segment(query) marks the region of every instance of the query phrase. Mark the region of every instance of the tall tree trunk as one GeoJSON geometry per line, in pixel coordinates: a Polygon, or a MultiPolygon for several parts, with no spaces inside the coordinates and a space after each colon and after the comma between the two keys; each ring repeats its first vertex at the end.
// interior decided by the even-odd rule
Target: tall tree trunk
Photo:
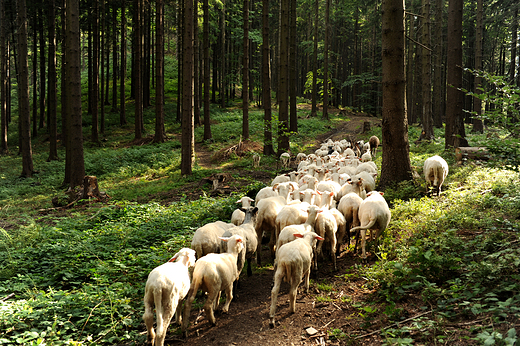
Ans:
{"type": "Polygon", "coordinates": [[[134,74],[132,82],[135,87],[135,123],[134,125],[135,139],[138,140],[142,139],[143,100],[142,79],[142,38],[141,26],[143,9],[143,0],[134,0],[135,19],[134,28],[134,48],[135,54],[134,69],[134,74]]]}
{"type": "Polygon", "coordinates": [[[278,127],[278,155],[285,151],[289,151],[288,124],[288,86],[289,68],[288,64],[289,50],[289,37],[290,33],[289,28],[289,0],[281,0],[280,29],[280,54],[279,73],[280,77],[279,88],[279,114],[278,118],[279,122],[278,127]]]}
{"type": "Polygon", "coordinates": [[[92,23],[93,28],[92,33],[93,37],[92,66],[92,88],[91,93],[92,99],[91,103],[92,121],[91,141],[95,143],[99,143],[99,117],[99,84],[99,53],[100,49],[99,40],[99,0],[94,0],[94,5],[92,23]]]}
{"type": "MultiPolygon", "coordinates": [[[[483,51],[483,0],[477,0],[476,28],[475,56],[475,70],[478,71],[482,69],[483,51]]],[[[473,97],[473,110],[477,116],[477,117],[473,117],[473,132],[483,133],[483,121],[478,118],[482,113],[482,101],[477,97],[473,97]]],[[[475,94],[481,94],[480,86],[481,88],[482,79],[479,75],[475,77],[474,90],[475,94]]]]}
{"type": "Polygon", "coordinates": [[[184,20],[183,43],[183,53],[182,57],[183,61],[183,83],[182,118],[181,157],[181,175],[191,175],[194,156],[194,129],[193,106],[193,44],[193,0],[184,0],[184,20]]]}
{"type": "Polygon", "coordinates": [[[155,116],[155,132],[153,142],[156,143],[161,143],[165,141],[164,134],[165,131],[164,126],[164,54],[164,0],[156,0],[156,65],[156,79],[155,116]]]}
{"type": "Polygon", "coordinates": [[[434,138],[433,123],[432,113],[431,74],[430,25],[430,0],[422,0],[422,45],[423,43],[422,52],[422,104],[423,108],[422,115],[422,129],[424,138],[430,140],[434,138]]]}
{"type": "Polygon", "coordinates": [[[125,92],[126,82],[127,56],[126,29],[126,8],[125,6],[126,0],[121,0],[121,69],[120,76],[121,80],[120,85],[120,125],[122,126],[127,124],[126,115],[126,96],[125,92]]]}
{"type": "Polygon", "coordinates": [[[221,13],[221,86],[220,91],[221,103],[221,107],[224,108],[226,107],[226,96],[227,82],[225,57],[226,39],[225,30],[226,28],[225,23],[226,13],[225,2],[223,2],[221,13]]]}
{"type": "Polygon", "coordinates": [[[269,29],[269,0],[262,0],[262,96],[264,112],[264,138],[263,155],[274,155],[273,141],[272,136],[272,121],[271,98],[271,79],[270,56],[269,29]]]}
{"type": "Polygon", "coordinates": [[[101,27],[100,34],[100,51],[99,55],[100,59],[100,97],[99,101],[100,109],[100,127],[99,132],[104,135],[105,132],[105,106],[106,102],[105,93],[105,51],[107,50],[106,45],[106,38],[107,34],[106,29],[106,23],[105,0],[99,0],[100,2],[101,27]]]}
{"type": "Polygon", "coordinates": [[[38,92],[37,88],[38,82],[37,78],[38,70],[38,54],[36,53],[38,50],[37,42],[38,44],[37,36],[38,38],[37,31],[38,31],[36,23],[37,21],[36,15],[33,15],[33,21],[32,25],[33,29],[33,39],[32,37],[33,44],[32,65],[32,83],[33,95],[32,120],[32,137],[37,137],[38,133],[38,92]]]}
{"type": "Polygon", "coordinates": [[[383,97],[382,142],[383,146],[382,167],[379,189],[383,189],[396,183],[412,179],[412,172],[409,153],[408,131],[405,96],[404,49],[404,0],[383,0],[382,5],[382,77],[383,97]]]}
{"type": "Polygon", "coordinates": [[[194,53],[193,74],[193,100],[194,124],[197,126],[203,125],[202,124],[200,113],[200,99],[199,86],[200,82],[199,78],[200,72],[202,65],[199,58],[200,54],[199,34],[198,17],[198,0],[194,0],[194,9],[196,9],[193,14],[194,23],[193,30],[193,35],[194,39],[193,46],[194,53]]]}
{"type": "Polygon", "coordinates": [[[438,128],[442,128],[442,116],[444,113],[443,103],[444,97],[442,84],[443,82],[443,73],[442,75],[443,67],[443,37],[442,33],[443,21],[443,0],[436,0],[435,17],[435,26],[434,33],[435,31],[434,47],[434,61],[433,65],[434,70],[433,75],[433,119],[434,127],[438,128]]]}
{"type": "Polygon", "coordinates": [[[0,140],[0,154],[4,155],[8,153],[7,132],[8,134],[7,99],[8,88],[7,77],[7,65],[8,61],[7,56],[8,49],[7,36],[7,29],[6,31],[7,22],[5,18],[6,14],[5,7],[5,1],[0,1],[0,121],[1,131],[0,140]]]}
{"type": "Polygon", "coordinates": [[[44,35],[44,22],[43,9],[39,7],[38,12],[39,21],[38,19],[39,33],[39,44],[40,48],[39,52],[40,64],[39,62],[40,70],[40,93],[39,104],[40,110],[39,127],[40,129],[45,127],[45,116],[46,94],[46,68],[45,51],[45,47],[46,43],[44,35]]]}
{"type": "Polygon", "coordinates": [[[511,53],[509,75],[509,83],[514,85],[516,77],[517,54],[518,32],[518,3],[515,9],[514,7],[511,28],[511,53]]]}
{"type": "Polygon", "coordinates": [[[33,165],[31,139],[29,95],[29,82],[28,59],[28,49],[27,44],[28,40],[27,27],[26,0],[17,0],[17,29],[18,77],[18,89],[19,111],[20,133],[20,137],[22,160],[22,171],[21,175],[25,177],[31,177],[34,171],[33,165]]]}
{"type": "Polygon", "coordinates": [[[314,7],[315,12],[313,46],[314,44],[313,51],[313,72],[311,102],[312,106],[310,117],[316,117],[318,109],[317,104],[317,84],[318,62],[317,56],[318,52],[318,36],[319,14],[319,1],[315,0],[315,9],[314,7]]]}
{"type": "Polygon", "coordinates": [[[329,51],[328,53],[329,47],[329,33],[330,31],[329,26],[330,0],[326,0],[325,17],[325,27],[324,50],[324,66],[323,89],[323,115],[322,115],[324,119],[329,119],[328,111],[329,95],[329,51]]]}
{"type": "Polygon", "coordinates": [[[70,189],[83,184],[85,173],[83,149],[82,122],[81,95],[81,61],[80,38],[80,11],[79,0],[66,0],[66,33],[65,37],[67,50],[67,77],[69,102],[67,102],[68,130],[68,141],[66,149],[70,154],[66,156],[70,159],[64,164],[70,168],[70,181],[68,182],[70,189]]]}
{"type": "MultiPolygon", "coordinates": [[[[406,88],[407,115],[408,121],[409,125],[411,120],[410,112],[413,108],[414,100],[414,72],[414,55],[415,43],[411,40],[407,40],[407,47],[406,70],[406,81],[407,79],[406,88]]],[[[411,39],[415,36],[415,16],[409,16],[409,25],[408,34],[411,39]]]]}
{"type": "Polygon", "coordinates": [[[298,85],[297,76],[297,57],[296,59],[297,51],[297,24],[296,26],[297,18],[297,9],[296,11],[297,4],[296,0],[290,0],[290,46],[289,59],[290,63],[289,90],[290,103],[289,108],[290,126],[289,130],[294,133],[298,133],[297,101],[296,97],[297,93],[297,83],[298,85]]]}
{"type": "Polygon", "coordinates": [[[49,139],[49,156],[47,160],[48,161],[58,160],[57,145],[57,83],[56,60],[56,37],[55,14],[55,0],[49,0],[48,5],[48,45],[49,43],[48,52],[48,76],[47,80],[48,86],[48,105],[47,112],[49,139]]]}
{"type": "MultiPolygon", "coordinates": [[[[209,28],[209,0],[203,0],[203,12],[204,20],[203,27],[204,65],[204,141],[208,140],[212,138],[210,118],[210,57],[209,59],[210,51],[209,28]]],[[[217,85],[215,79],[213,81],[213,85],[217,85]]],[[[216,61],[214,59],[213,63],[216,65],[216,61]]]]}
{"type": "Polygon", "coordinates": [[[118,102],[117,91],[118,65],[117,67],[118,58],[118,54],[117,39],[118,38],[117,31],[117,2],[114,0],[112,3],[112,57],[113,55],[112,62],[112,110],[110,110],[114,113],[118,113],[118,109],[117,102],[118,102]]]}
{"type": "Polygon", "coordinates": [[[463,0],[449,0],[448,15],[448,35],[447,40],[448,44],[447,73],[447,82],[448,86],[447,95],[445,142],[445,149],[468,146],[465,137],[465,132],[463,120],[463,94],[460,90],[462,87],[462,31],[463,9],[463,0]]]}
{"type": "Polygon", "coordinates": [[[242,75],[243,81],[242,85],[243,117],[242,136],[244,140],[249,139],[249,0],[244,0],[243,3],[243,71],[242,75]]]}

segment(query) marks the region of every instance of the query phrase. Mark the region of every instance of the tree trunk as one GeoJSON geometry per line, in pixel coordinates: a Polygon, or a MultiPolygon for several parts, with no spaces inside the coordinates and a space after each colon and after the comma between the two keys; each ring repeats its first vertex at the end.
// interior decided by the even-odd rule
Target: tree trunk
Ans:
{"type": "Polygon", "coordinates": [[[383,97],[382,140],[383,150],[381,178],[379,184],[379,190],[396,183],[412,179],[412,172],[409,154],[408,130],[405,97],[404,48],[404,0],[384,0],[382,4],[382,68],[383,78],[382,83],[383,97]]]}
{"type": "Polygon", "coordinates": [[[199,84],[200,82],[199,77],[201,66],[199,56],[200,46],[199,42],[198,17],[198,0],[194,0],[194,8],[197,9],[193,14],[194,20],[194,25],[193,29],[194,41],[193,47],[194,51],[193,78],[193,95],[194,99],[193,103],[194,111],[194,122],[196,126],[202,125],[200,114],[200,101],[199,84]]]}
{"type": "Polygon", "coordinates": [[[48,105],[47,112],[49,139],[49,156],[47,160],[48,161],[58,160],[57,145],[57,83],[56,60],[56,38],[55,15],[55,0],[50,0],[48,3],[48,41],[49,45],[48,50],[48,77],[47,81],[48,85],[48,105]]]}
{"type": "Polygon", "coordinates": [[[155,66],[156,70],[155,112],[155,132],[153,142],[156,143],[161,143],[165,140],[164,135],[165,131],[164,116],[164,0],[156,0],[156,62],[155,66]]]}
{"type": "Polygon", "coordinates": [[[39,124],[38,126],[40,129],[45,127],[45,117],[46,95],[46,73],[45,46],[46,44],[44,34],[44,22],[43,9],[39,8],[38,13],[39,21],[38,19],[39,32],[39,44],[40,48],[39,52],[40,56],[39,55],[40,60],[39,64],[40,68],[40,92],[39,105],[40,111],[39,124]]]}
{"type": "MultiPolygon", "coordinates": [[[[210,60],[209,56],[210,52],[209,27],[209,0],[203,0],[203,4],[204,22],[203,26],[204,66],[204,141],[208,140],[212,138],[211,130],[210,115],[210,60]]],[[[213,79],[213,85],[217,85],[215,79],[213,79]]],[[[216,60],[212,62],[216,65],[216,60]]]]}
{"type": "Polygon", "coordinates": [[[18,61],[18,89],[19,111],[20,133],[20,137],[22,160],[22,171],[21,175],[25,177],[31,177],[34,171],[33,166],[31,139],[30,119],[29,92],[28,52],[27,43],[28,42],[27,27],[26,0],[17,0],[17,9],[18,13],[17,18],[17,39],[18,61]]]}
{"type": "Polygon", "coordinates": [[[66,149],[70,154],[66,156],[70,159],[64,164],[70,168],[70,181],[68,182],[70,189],[82,184],[85,173],[83,147],[82,124],[81,95],[81,61],[80,38],[80,21],[79,0],[66,0],[66,33],[65,37],[67,50],[67,82],[69,101],[67,102],[68,130],[68,141],[66,149]]]}
{"type": "MultiPolygon", "coordinates": [[[[407,116],[409,125],[411,120],[410,112],[413,108],[414,100],[414,72],[414,55],[415,43],[409,39],[407,42],[407,48],[406,71],[406,77],[407,81],[406,86],[406,98],[408,114],[407,116]]],[[[415,16],[409,16],[409,25],[408,34],[410,38],[414,38],[415,32],[415,16]]]]}
{"type": "Polygon", "coordinates": [[[262,3],[262,96],[264,112],[264,138],[263,155],[274,155],[273,141],[272,136],[272,122],[271,99],[271,79],[270,56],[269,29],[269,0],[263,0],[262,3]]]}
{"type": "Polygon", "coordinates": [[[36,23],[37,19],[35,15],[32,16],[33,24],[32,22],[33,31],[33,35],[32,39],[33,43],[32,66],[32,91],[33,89],[32,98],[33,98],[32,105],[33,103],[32,112],[32,137],[37,137],[38,133],[38,92],[37,88],[38,60],[38,54],[36,53],[38,50],[37,30],[36,23]]]}
{"type": "Polygon", "coordinates": [[[281,0],[280,29],[280,51],[279,74],[280,78],[279,85],[279,114],[278,118],[279,122],[278,127],[278,155],[285,151],[289,150],[288,125],[288,86],[289,68],[288,64],[289,50],[289,37],[290,33],[289,28],[289,0],[281,0]]]}
{"type": "Polygon", "coordinates": [[[194,127],[193,108],[192,104],[193,100],[193,96],[192,92],[193,88],[193,13],[193,0],[184,0],[184,20],[183,43],[183,79],[182,119],[181,158],[181,175],[191,175],[194,156],[194,127]]]}
{"type": "Polygon", "coordinates": [[[99,37],[100,37],[99,30],[99,0],[94,0],[93,9],[93,14],[92,23],[93,27],[92,32],[93,37],[92,66],[92,87],[91,94],[92,98],[91,103],[92,122],[91,141],[97,144],[99,141],[99,130],[98,126],[99,120],[98,116],[99,102],[99,54],[100,50],[99,37]]]}
{"type": "Polygon", "coordinates": [[[117,86],[118,68],[117,64],[118,60],[117,37],[118,37],[117,32],[117,3],[115,0],[112,4],[112,55],[113,53],[112,62],[112,110],[113,114],[118,112],[117,101],[118,100],[117,93],[117,86]]]}
{"type": "Polygon", "coordinates": [[[106,102],[105,95],[105,62],[106,40],[107,35],[105,25],[106,21],[105,19],[106,15],[105,8],[105,0],[99,0],[100,2],[101,27],[100,32],[100,50],[99,54],[100,60],[100,97],[99,101],[100,109],[100,125],[99,132],[104,135],[105,129],[105,106],[106,102]]]}
{"type": "Polygon", "coordinates": [[[446,120],[445,139],[445,149],[462,146],[469,146],[465,137],[465,133],[463,119],[463,92],[459,90],[462,86],[462,32],[463,4],[463,0],[449,0],[448,17],[448,40],[447,81],[448,86],[447,95],[446,120]]]}
{"type": "Polygon", "coordinates": [[[329,26],[330,0],[326,0],[325,17],[325,27],[324,50],[324,65],[323,88],[323,113],[322,117],[328,120],[329,118],[328,112],[329,94],[329,60],[328,56],[329,44],[329,26]]]}
{"type": "Polygon", "coordinates": [[[318,50],[318,36],[319,14],[319,1],[315,0],[315,6],[314,11],[315,9],[314,31],[313,44],[314,45],[313,50],[313,65],[312,88],[311,101],[312,105],[310,117],[316,117],[318,109],[317,104],[317,80],[318,62],[317,58],[318,50]]]}
{"type": "Polygon", "coordinates": [[[220,89],[221,107],[224,108],[226,107],[226,90],[227,86],[226,79],[227,81],[226,71],[225,66],[226,68],[225,57],[226,38],[225,31],[226,28],[225,23],[226,13],[225,2],[223,2],[221,13],[221,71],[221,87],[220,89]]]}
{"type": "Polygon", "coordinates": [[[243,117],[242,132],[242,136],[244,140],[249,139],[249,0],[244,0],[243,3],[243,71],[242,75],[243,80],[242,87],[243,117]]]}
{"type": "Polygon", "coordinates": [[[0,124],[1,128],[0,149],[0,154],[4,155],[8,153],[7,132],[8,134],[7,103],[8,84],[7,81],[7,68],[8,58],[7,60],[8,45],[6,31],[7,22],[5,19],[6,14],[5,9],[5,1],[0,1],[0,124]]]}
{"type": "Polygon", "coordinates": [[[434,139],[433,122],[432,114],[431,73],[430,26],[430,0],[422,0],[422,43],[424,47],[422,47],[422,104],[423,108],[422,115],[422,132],[424,133],[423,138],[430,140],[434,139]]]}
{"type": "Polygon", "coordinates": [[[514,86],[516,78],[517,53],[518,33],[518,3],[515,9],[514,7],[511,28],[511,56],[510,60],[509,79],[509,83],[514,86]]]}
{"type": "Polygon", "coordinates": [[[443,0],[436,0],[435,17],[435,22],[434,37],[435,35],[434,43],[434,58],[433,89],[433,119],[434,127],[438,128],[442,128],[442,117],[444,114],[443,102],[444,96],[442,84],[443,82],[443,73],[442,75],[443,67],[443,37],[442,32],[443,18],[442,14],[443,6],[443,0]]]}
{"type": "Polygon", "coordinates": [[[289,57],[290,65],[289,88],[290,105],[289,106],[290,127],[289,130],[294,133],[298,133],[297,110],[297,102],[296,98],[297,92],[297,61],[296,57],[297,45],[297,9],[296,11],[297,4],[297,0],[290,0],[290,48],[289,57]]]}
{"type": "Polygon", "coordinates": [[[143,0],[134,0],[135,19],[134,28],[134,64],[134,74],[132,82],[134,86],[135,90],[135,123],[134,125],[135,139],[138,140],[142,139],[142,133],[143,103],[142,76],[141,68],[142,66],[142,36],[141,27],[143,8],[143,0]]]}
{"type": "MultiPolygon", "coordinates": [[[[475,55],[475,70],[478,71],[482,69],[483,47],[483,0],[477,0],[476,30],[475,55]]],[[[477,116],[473,118],[473,132],[483,133],[483,121],[477,117],[482,114],[482,101],[477,97],[473,97],[473,110],[477,116]]],[[[479,75],[475,77],[474,90],[475,94],[481,94],[480,86],[481,88],[482,79],[479,75]]]]}
{"type": "Polygon", "coordinates": [[[120,86],[120,125],[123,126],[127,124],[126,115],[126,96],[125,92],[126,82],[127,56],[126,37],[126,8],[125,6],[126,0],[121,0],[121,66],[120,79],[121,77],[120,86]]]}

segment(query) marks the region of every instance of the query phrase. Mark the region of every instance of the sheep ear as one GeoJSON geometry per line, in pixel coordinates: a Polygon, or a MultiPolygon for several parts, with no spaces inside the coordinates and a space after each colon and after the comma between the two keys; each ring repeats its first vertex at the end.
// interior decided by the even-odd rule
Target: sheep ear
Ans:
{"type": "Polygon", "coordinates": [[[236,203],[243,203],[241,202],[243,201],[240,200],[236,201],[236,203]]]}
{"type": "Polygon", "coordinates": [[[252,211],[253,215],[254,214],[258,212],[258,207],[254,207],[252,211]]]}
{"type": "Polygon", "coordinates": [[[315,235],[315,239],[323,241],[324,239],[324,238],[318,235],[315,235]]]}
{"type": "Polygon", "coordinates": [[[384,192],[379,192],[379,193],[382,197],[384,194],[384,192]]]}
{"type": "Polygon", "coordinates": [[[273,191],[278,188],[279,184],[276,184],[272,187],[273,191]]]}
{"type": "Polygon", "coordinates": [[[316,191],[317,194],[322,195],[322,192],[318,190],[319,191],[316,191]]]}
{"type": "Polygon", "coordinates": [[[293,233],[293,237],[294,236],[297,238],[303,238],[303,235],[299,233],[293,233]]]}
{"type": "Polygon", "coordinates": [[[178,253],[174,255],[168,262],[175,262],[177,260],[179,253],[178,253]]]}
{"type": "Polygon", "coordinates": [[[223,241],[227,242],[230,238],[224,237],[217,237],[223,241]]]}
{"type": "Polygon", "coordinates": [[[329,196],[333,196],[334,194],[334,192],[330,192],[329,195],[329,196]]]}

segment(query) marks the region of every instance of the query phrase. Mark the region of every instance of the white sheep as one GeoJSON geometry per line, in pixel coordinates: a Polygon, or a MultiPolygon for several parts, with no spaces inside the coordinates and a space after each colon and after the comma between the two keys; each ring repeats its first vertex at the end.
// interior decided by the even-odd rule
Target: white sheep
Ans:
{"type": "Polygon", "coordinates": [[[308,216],[306,220],[303,224],[295,224],[286,226],[281,230],[276,243],[276,249],[278,249],[283,245],[287,243],[296,239],[294,235],[295,233],[302,234],[302,235],[309,232],[314,232],[314,228],[317,216],[317,215],[323,211],[317,206],[312,205],[308,207],[307,212],[308,216]]]}
{"type": "Polygon", "coordinates": [[[242,237],[234,234],[231,238],[221,238],[228,242],[227,252],[219,254],[209,254],[197,260],[193,273],[191,285],[186,299],[182,324],[182,334],[187,337],[187,329],[192,304],[199,289],[207,293],[207,298],[204,306],[204,310],[209,321],[213,325],[217,324],[214,313],[218,306],[221,291],[225,291],[226,295],[226,302],[222,309],[223,312],[227,312],[231,301],[233,297],[233,282],[238,278],[239,274],[237,268],[237,258],[244,245],[242,237]]]}
{"type": "Polygon", "coordinates": [[[290,154],[286,152],[285,152],[280,155],[280,160],[282,168],[287,169],[289,167],[290,161],[290,154]]]}
{"type": "Polygon", "coordinates": [[[363,183],[363,179],[356,176],[353,176],[352,178],[345,183],[342,187],[340,191],[336,196],[336,200],[341,200],[342,197],[347,194],[351,192],[357,193],[362,199],[366,198],[366,192],[363,183]]]}
{"type": "Polygon", "coordinates": [[[377,175],[377,173],[369,173],[365,171],[362,171],[357,174],[356,175],[357,178],[361,178],[363,182],[363,186],[364,188],[367,193],[371,191],[375,190],[376,185],[375,182],[375,178],[377,175]]]}
{"type": "Polygon", "coordinates": [[[370,173],[377,173],[377,167],[373,161],[368,161],[366,162],[361,163],[363,164],[358,165],[355,171],[355,174],[359,174],[359,173],[364,171],[370,173]]]}
{"type": "Polygon", "coordinates": [[[220,221],[209,223],[197,229],[192,237],[191,248],[195,250],[197,258],[201,258],[201,257],[210,253],[219,253],[220,249],[220,242],[219,237],[223,235],[225,231],[234,226],[232,223],[227,223],[220,221]]]}
{"type": "Polygon", "coordinates": [[[366,230],[377,230],[374,237],[371,232],[371,238],[377,240],[378,238],[384,231],[387,228],[391,218],[391,213],[387,203],[383,196],[383,194],[377,191],[372,191],[367,194],[367,198],[360,204],[358,214],[361,225],[353,228],[349,231],[354,232],[360,229],[360,234],[362,250],[362,256],[363,260],[366,260],[365,242],[366,242],[366,230]]]}
{"type": "Polygon", "coordinates": [[[296,161],[295,161],[297,165],[307,159],[307,155],[303,153],[298,153],[296,159],[296,161]]]}
{"type": "Polygon", "coordinates": [[[271,252],[271,257],[274,258],[274,250],[276,235],[276,218],[279,212],[289,201],[289,193],[295,189],[294,183],[290,182],[288,183],[284,183],[273,186],[278,190],[279,196],[277,197],[271,197],[260,200],[256,205],[258,208],[258,212],[255,227],[258,241],[257,254],[257,264],[261,267],[261,245],[263,233],[269,233],[271,236],[269,245],[271,252]]]}
{"type": "Polygon", "coordinates": [[[188,268],[195,265],[195,251],[188,248],[183,248],[170,259],[169,262],[162,264],[151,271],[146,282],[144,300],[145,312],[143,315],[143,319],[147,328],[148,342],[156,346],[163,346],[168,326],[175,312],[177,325],[181,323],[182,301],[188,292],[190,287],[190,278],[188,268]],[[157,332],[154,332],[153,324],[154,322],[154,304],[157,317],[157,332]]]}
{"type": "MultiPolygon", "coordinates": [[[[361,157],[361,161],[363,162],[367,162],[372,161],[372,156],[370,152],[370,151],[369,147],[362,155],[361,157]]],[[[367,142],[366,144],[368,144],[367,142]]]]}
{"type": "Polygon", "coordinates": [[[426,183],[426,193],[428,193],[430,184],[434,189],[434,193],[437,192],[437,196],[439,196],[441,192],[441,188],[447,175],[448,175],[449,169],[447,162],[441,157],[437,155],[433,156],[424,161],[424,172],[426,183]]]}
{"type": "Polygon", "coordinates": [[[277,187],[273,186],[268,186],[259,190],[255,198],[255,205],[258,205],[259,201],[265,198],[274,197],[278,196],[278,192],[277,187]]]}
{"type": "Polygon", "coordinates": [[[310,272],[313,255],[313,249],[317,240],[324,240],[314,232],[310,232],[303,235],[296,233],[295,236],[300,238],[281,246],[276,253],[278,254],[277,261],[278,265],[274,277],[274,285],[271,294],[270,321],[270,326],[274,328],[278,294],[282,280],[285,278],[290,284],[289,296],[290,308],[291,313],[295,313],[295,308],[297,289],[302,280],[305,279],[305,289],[308,294],[310,272]]]}
{"type": "Polygon", "coordinates": [[[336,270],[336,257],[337,243],[336,234],[338,230],[338,225],[335,217],[329,210],[334,194],[335,193],[327,191],[322,194],[322,199],[320,207],[323,211],[317,216],[314,228],[316,234],[325,239],[317,243],[317,256],[323,256],[322,248],[324,243],[328,244],[332,261],[334,266],[334,270],[336,270]]]}
{"type": "MultiPolygon", "coordinates": [[[[363,200],[358,194],[354,193],[349,193],[342,197],[339,203],[337,208],[342,214],[345,217],[347,233],[346,231],[347,239],[347,244],[351,245],[350,244],[350,229],[360,225],[358,213],[359,207],[363,201],[363,200]]],[[[343,237],[338,235],[338,240],[339,244],[343,244],[343,237]]],[[[359,237],[356,237],[356,244],[359,237]]]]}
{"type": "MultiPolygon", "coordinates": [[[[244,222],[245,214],[240,208],[235,210],[232,214],[231,219],[231,223],[237,226],[241,225],[244,222]]],[[[251,202],[255,201],[246,195],[245,197],[243,197],[235,203],[241,203],[241,208],[247,209],[251,206],[251,202]]]]}
{"type": "MultiPolygon", "coordinates": [[[[221,236],[224,238],[228,238],[234,235],[239,235],[243,238],[244,248],[238,256],[237,267],[239,274],[242,270],[247,260],[247,275],[252,276],[251,262],[256,251],[258,243],[255,228],[255,222],[258,209],[259,208],[250,206],[246,208],[241,208],[245,216],[244,221],[241,225],[229,229],[221,236]]],[[[227,248],[227,243],[222,240],[220,251],[222,253],[226,252],[227,248]]]]}

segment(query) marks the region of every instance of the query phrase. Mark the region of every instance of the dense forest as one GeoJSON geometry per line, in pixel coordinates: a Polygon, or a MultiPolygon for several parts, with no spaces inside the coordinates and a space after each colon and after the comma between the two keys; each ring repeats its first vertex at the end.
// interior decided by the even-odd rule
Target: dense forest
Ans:
{"type": "MultiPolygon", "coordinates": [[[[133,122],[137,142],[153,130],[153,142],[164,142],[164,122],[182,122],[183,172],[190,175],[193,161],[193,127],[204,126],[204,140],[212,139],[209,103],[226,107],[239,97],[243,102],[242,138],[249,139],[248,109],[252,104],[265,111],[264,154],[280,153],[289,149],[290,134],[299,131],[295,105],[304,101],[312,104],[311,116],[328,117],[328,107],[347,109],[384,117],[385,109],[412,124],[420,123],[423,129],[422,139],[433,139],[433,127],[439,128],[446,124],[446,147],[466,146],[465,134],[467,130],[483,132],[485,121],[497,120],[481,114],[498,109],[507,116],[499,119],[504,127],[518,123],[517,93],[511,91],[520,84],[518,49],[518,2],[509,0],[449,1],[358,1],[213,1],[146,1],[142,0],[48,1],[2,0],[0,4],[1,124],[1,153],[17,150],[23,157],[22,176],[31,176],[34,171],[31,155],[31,139],[43,133],[49,137],[49,160],[56,160],[58,141],[67,148],[64,184],[78,185],[84,176],[83,141],[100,143],[107,127],[107,112],[118,113],[120,126],[133,122]],[[400,96],[391,95],[386,99],[403,106],[384,104],[385,86],[401,83],[400,96]],[[155,128],[144,129],[143,110],[155,107],[155,128]],[[165,69],[176,71],[173,79],[165,80],[165,69]],[[173,112],[164,113],[167,104],[176,106],[173,112]],[[384,15],[396,12],[395,16],[384,19],[384,15]],[[386,35],[394,29],[397,35],[386,35]],[[391,61],[394,52],[398,60],[391,61]]],[[[386,143],[389,147],[407,145],[407,137],[402,143],[386,143]]],[[[389,118],[386,123],[399,123],[400,119],[389,118]]]]}

